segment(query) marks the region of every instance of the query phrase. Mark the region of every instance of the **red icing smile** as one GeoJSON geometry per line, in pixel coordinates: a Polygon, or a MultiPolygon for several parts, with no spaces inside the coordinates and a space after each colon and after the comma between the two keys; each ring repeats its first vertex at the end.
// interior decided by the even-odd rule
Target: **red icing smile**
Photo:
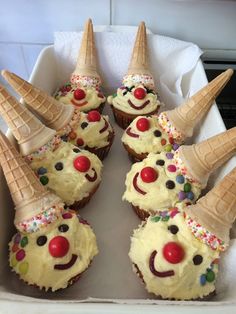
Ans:
{"type": "Polygon", "coordinates": [[[130,137],[139,138],[139,135],[135,133],[134,134],[131,130],[131,127],[128,127],[127,131],[126,129],[126,132],[130,137]]]}
{"type": "Polygon", "coordinates": [[[94,175],[92,176],[91,176],[88,174],[85,175],[86,179],[91,182],[92,182],[96,181],[97,177],[97,174],[95,169],[93,168],[91,169],[94,171],[94,175]]]}
{"type": "Polygon", "coordinates": [[[105,123],[105,125],[99,132],[100,134],[104,132],[108,129],[108,125],[109,126],[107,121],[104,119],[103,119],[105,123]]]}
{"type": "Polygon", "coordinates": [[[75,263],[78,257],[77,255],[73,254],[72,255],[71,259],[68,263],[64,264],[58,264],[54,265],[54,269],[61,270],[65,270],[71,268],[75,263]]]}
{"type": "Polygon", "coordinates": [[[155,252],[154,250],[150,256],[149,261],[149,268],[152,273],[153,274],[158,277],[164,278],[165,277],[174,276],[174,274],[175,274],[173,270],[166,271],[162,272],[157,271],[154,264],[155,258],[157,254],[157,253],[156,249],[155,252]]]}
{"type": "Polygon", "coordinates": [[[71,99],[71,103],[74,105],[78,107],[81,107],[87,104],[89,103],[86,101],[85,101],[82,103],[78,103],[73,99],[71,99]]]}
{"type": "Polygon", "coordinates": [[[136,191],[141,194],[144,195],[148,194],[147,193],[138,187],[137,180],[139,173],[136,173],[133,179],[133,185],[136,191]]]}
{"type": "Polygon", "coordinates": [[[141,110],[147,106],[150,102],[150,100],[147,100],[147,101],[143,103],[144,104],[140,106],[136,106],[130,101],[132,100],[128,100],[129,105],[134,109],[137,110],[141,110]]]}

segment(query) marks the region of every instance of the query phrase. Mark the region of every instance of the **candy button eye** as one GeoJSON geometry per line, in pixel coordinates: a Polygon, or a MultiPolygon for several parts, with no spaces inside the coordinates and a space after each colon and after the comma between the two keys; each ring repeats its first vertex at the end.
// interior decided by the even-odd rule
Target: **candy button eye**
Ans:
{"type": "Polygon", "coordinates": [[[156,181],[158,177],[158,173],[154,168],[150,167],[146,167],[142,169],[140,175],[141,175],[141,179],[146,183],[150,183],[156,181]]]}
{"type": "Polygon", "coordinates": [[[63,224],[59,226],[58,229],[60,232],[67,232],[69,230],[69,226],[67,224],[63,224]]]}
{"type": "Polygon", "coordinates": [[[193,261],[194,265],[200,265],[202,263],[203,259],[204,258],[200,255],[196,255],[193,257],[193,261]]]}
{"type": "Polygon", "coordinates": [[[85,98],[86,97],[86,93],[81,89],[79,88],[75,90],[74,93],[74,98],[77,100],[81,100],[85,98]]]}
{"type": "Polygon", "coordinates": [[[74,168],[79,171],[82,172],[87,172],[89,169],[91,164],[89,158],[88,158],[85,156],[77,156],[79,157],[75,158],[74,163],[74,168]]]}
{"type": "Polygon", "coordinates": [[[136,88],[134,91],[134,96],[136,99],[140,99],[140,100],[145,98],[146,94],[146,92],[144,88],[136,88]]]}
{"type": "Polygon", "coordinates": [[[146,118],[141,118],[137,120],[136,125],[137,129],[142,132],[149,130],[150,126],[149,120],[146,118]]]}
{"type": "Polygon", "coordinates": [[[179,228],[175,225],[170,225],[169,227],[168,225],[168,230],[173,234],[177,234],[179,230],[179,228]]]}
{"type": "Polygon", "coordinates": [[[47,237],[45,236],[39,236],[37,239],[37,245],[39,246],[43,246],[47,241],[47,237]]]}

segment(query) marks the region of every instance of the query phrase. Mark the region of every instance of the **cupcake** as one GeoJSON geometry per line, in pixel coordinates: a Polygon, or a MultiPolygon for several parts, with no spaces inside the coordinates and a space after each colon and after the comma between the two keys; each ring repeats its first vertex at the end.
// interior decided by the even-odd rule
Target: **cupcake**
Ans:
{"type": "Polygon", "coordinates": [[[6,89],[0,86],[0,113],[15,137],[19,145],[20,151],[36,174],[42,184],[52,191],[64,201],[66,205],[71,206],[75,209],[81,208],[88,202],[99,186],[101,179],[101,174],[102,164],[97,156],[85,150],[81,150],[69,142],[64,142],[59,135],[56,134],[56,131],[47,127],[40,121],[23,105],[8,93],[6,89]]]}
{"type": "Polygon", "coordinates": [[[89,19],[86,23],[84,32],[78,57],[76,67],[70,78],[70,81],[65,84],[59,88],[55,94],[55,98],[61,102],[65,104],[72,104],[81,111],[86,112],[96,109],[101,113],[105,105],[106,99],[101,90],[101,80],[100,76],[97,71],[97,60],[95,42],[94,38],[93,27],[91,19],[89,19]]]}
{"type": "Polygon", "coordinates": [[[157,113],[160,106],[160,102],[156,93],[155,90],[153,77],[149,70],[148,53],[145,22],[142,22],[139,26],[127,75],[123,79],[123,85],[118,89],[116,94],[108,97],[108,102],[111,106],[116,121],[119,126],[124,129],[138,116],[143,115],[151,115],[157,113]]]}
{"type": "Polygon", "coordinates": [[[156,115],[144,117],[140,116],[134,119],[124,132],[122,138],[123,145],[127,151],[130,158],[133,162],[143,160],[150,153],[159,153],[163,151],[168,152],[174,150],[185,141],[185,139],[192,136],[194,127],[198,124],[208,111],[216,98],[229,80],[233,73],[233,70],[229,69],[221,74],[216,78],[181,105],[173,110],[163,112],[158,116],[156,115]]]}
{"type": "Polygon", "coordinates": [[[107,155],[113,142],[114,136],[114,131],[111,125],[110,125],[108,116],[104,116],[94,109],[88,113],[84,113],[80,111],[72,105],[65,105],[59,102],[41,90],[35,87],[26,81],[14,74],[5,70],[2,71],[2,75],[15,91],[20,94],[30,109],[43,119],[43,122],[49,127],[56,130],[57,133],[74,145],[87,150],[97,155],[102,161],[107,155]]]}
{"type": "Polygon", "coordinates": [[[131,245],[129,254],[134,270],[142,279],[148,292],[153,293],[158,297],[163,299],[180,300],[204,300],[208,299],[214,295],[216,288],[215,286],[219,269],[218,266],[221,252],[226,250],[229,244],[229,231],[236,217],[236,168],[222,180],[222,181],[203,197],[196,204],[188,207],[181,204],[151,216],[135,230],[131,239],[131,245]]]}
{"type": "Polygon", "coordinates": [[[147,158],[140,162],[134,163],[126,177],[125,185],[126,189],[122,199],[129,202],[138,216],[143,220],[154,213],[176,205],[181,202],[187,204],[195,203],[201,192],[206,186],[210,173],[214,171],[235,154],[236,150],[236,127],[235,127],[200,143],[192,145],[182,145],[179,149],[174,152],[162,152],[159,154],[150,153],[147,158]]]}
{"type": "Polygon", "coordinates": [[[14,202],[16,211],[14,223],[17,229],[17,233],[13,237],[9,245],[9,262],[12,269],[25,283],[36,286],[42,289],[54,291],[65,288],[75,282],[79,277],[89,266],[94,257],[98,252],[95,235],[91,227],[78,217],[74,211],[65,211],[63,201],[54,194],[48,191],[38,180],[31,169],[4,135],[0,132],[0,162],[14,202]]]}

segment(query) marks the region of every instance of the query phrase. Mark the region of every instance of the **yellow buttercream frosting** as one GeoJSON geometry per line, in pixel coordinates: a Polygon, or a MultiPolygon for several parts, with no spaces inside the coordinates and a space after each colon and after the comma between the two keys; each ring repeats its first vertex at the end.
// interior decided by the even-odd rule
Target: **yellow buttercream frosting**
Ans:
{"type": "MultiPolygon", "coordinates": [[[[131,239],[131,244],[129,256],[133,264],[137,266],[143,277],[147,291],[163,298],[186,300],[201,298],[208,295],[215,290],[215,281],[218,271],[218,265],[219,252],[213,250],[207,245],[202,243],[196,238],[193,235],[185,222],[183,210],[172,217],[170,214],[155,216],[151,216],[135,230],[131,239]],[[166,259],[164,247],[166,248],[168,243],[174,243],[182,248],[183,257],[175,260],[176,264],[171,260],[166,259]],[[163,272],[173,271],[172,275],[163,276],[163,272]]],[[[166,250],[168,254],[172,255],[171,249],[166,250]]],[[[136,266],[133,270],[137,271],[136,266]]]]}
{"type": "Polygon", "coordinates": [[[182,202],[194,203],[200,195],[201,187],[198,183],[190,183],[186,177],[182,175],[179,170],[169,171],[174,169],[173,153],[169,153],[162,152],[159,154],[150,153],[147,158],[140,162],[134,163],[127,175],[125,183],[126,188],[123,199],[142,209],[146,210],[150,213],[170,207],[174,206],[180,202],[179,195],[180,192],[184,192],[187,197],[182,202]],[[149,183],[143,181],[141,174],[142,169],[147,167],[152,167],[157,174],[156,180],[149,183]],[[181,176],[183,183],[177,182],[177,176],[181,176]],[[185,192],[183,191],[188,187],[189,192],[185,192]],[[139,192],[137,189],[142,190],[145,194],[139,192]],[[136,176],[136,184],[134,184],[135,178],[136,176]],[[191,198],[187,198],[191,196],[191,198]]]}
{"type": "Polygon", "coordinates": [[[82,223],[74,212],[70,212],[64,215],[61,215],[55,222],[36,232],[32,233],[17,233],[9,244],[9,257],[10,265],[17,274],[27,283],[31,285],[37,285],[40,289],[44,288],[46,290],[50,289],[54,291],[65,288],[70,284],[70,280],[86,270],[90,264],[93,258],[98,252],[95,235],[89,225],[82,223]],[[65,255],[61,257],[51,254],[50,246],[56,242],[59,246],[63,237],[64,242],[69,243],[68,250],[65,255]],[[56,265],[62,265],[59,270],[56,265]],[[59,241],[54,239],[59,236],[59,241]]]}
{"type": "Polygon", "coordinates": [[[134,92],[136,88],[142,88],[146,90],[145,86],[141,84],[133,84],[133,88],[131,90],[129,86],[127,86],[123,88],[119,88],[117,89],[117,93],[113,95],[108,97],[108,103],[112,105],[117,109],[127,113],[130,114],[140,115],[147,114],[154,111],[160,106],[160,102],[158,99],[157,95],[153,92],[146,92],[146,96],[142,99],[138,99],[134,96],[134,92]],[[147,105],[143,108],[142,107],[147,101],[147,105]],[[137,108],[132,108],[132,107],[131,103],[137,108]]]}
{"type": "Polygon", "coordinates": [[[101,119],[99,121],[91,122],[90,122],[88,118],[88,114],[81,112],[80,117],[77,122],[73,124],[72,131],[76,133],[76,137],[70,139],[70,133],[69,136],[69,140],[72,144],[76,145],[77,141],[78,138],[83,140],[84,144],[84,145],[81,146],[87,146],[91,148],[99,148],[107,146],[109,143],[108,139],[109,135],[113,130],[109,122],[109,117],[104,115],[101,115],[101,119]]]}
{"type": "Polygon", "coordinates": [[[137,128],[137,123],[141,117],[140,116],[134,119],[129,126],[124,132],[122,138],[122,142],[127,145],[134,150],[138,154],[154,152],[152,153],[159,153],[168,149],[172,150],[172,146],[169,142],[169,138],[168,135],[160,126],[158,122],[158,116],[153,115],[149,117],[145,117],[149,122],[149,126],[148,130],[142,131],[137,128]]]}
{"type": "Polygon", "coordinates": [[[39,175],[39,169],[43,167],[47,171],[40,176],[40,181],[42,176],[43,176],[48,178],[48,182],[45,186],[59,196],[67,205],[71,205],[75,202],[81,200],[89,195],[101,181],[101,174],[102,164],[97,156],[85,150],[80,150],[75,146],[67,142],[61,142],[57,149],[53,151],[49,150],[42,154],[34,156],[30,164],[31,168],[39,175]],[[85,172],[78,171],[74,166],[74,160],[80,156],[86,156],[90,161],[90,168],[85,172]],[[87,179],[87,175],[93,178],[97,176],[96,180],[92,181],[92,182],[87,179]],[[55,166],[61,164],[58,171],[55,166]]]}
{"type": "Polygon", "coordinates": [[[74,95],[74,91],[78,88],[78,85],[74,84],[68,83],[57,91],[55,95],[55,98],[59,101],[65,104],[72,104],[76,106],[79,110],[87,112],[87,111],[98,108],[101,104],[105,103],[106,99],[106,98],[100,91],[93,87],[79,87],[79,89],[82,89],[85,93],[86,97],[80,100],[75,99],[74,95]]]}

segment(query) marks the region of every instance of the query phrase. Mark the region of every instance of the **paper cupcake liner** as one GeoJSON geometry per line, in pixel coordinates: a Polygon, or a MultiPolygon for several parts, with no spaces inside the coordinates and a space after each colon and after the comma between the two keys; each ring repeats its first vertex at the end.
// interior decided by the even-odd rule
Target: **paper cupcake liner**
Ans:
{"type": "Polygon", "coordinates": [[[149,217],[151,213],[150,213],[147,211],[143,209],[141,209],[137,206],[134,206],[133,204],[131,204],[134,211],[141,220],[145,220],[149,217]]]}
{"type": "MultiPolygon", "coordinates": [[[[216,291],[214,289],[214,291],[207,295],[201,298],[189,299],[184,300],[180,299],[170,298],[163,298],[159,295],[155,295],[154,293],[150,293],[150,295],[152,295],[158,300],[162,300],[179,301],[209,301],[216,295],[216,291]]],[[[137,265],[138,264],[133,263],[133,269],[134,271],[137,275],[142,281],[144,285],[146,285],[144,280],[143,277],[142,273],[137,265]]]]}
{"type": "Polygon", "coordinates": [[[148,153],[143,153],[139,154],[135,152],[132,148],[130,148],[127,144],[123,143],[124,148],[125,148],[128,153],[129,158],[131,161],[133,163],[141,161],[147,157],[148,155],[148,153]]]}
{"type": "Polygon", "coordinates": [[[83,198],[82,200],[74,202],[72,205],[68,206],[70,208],[76,211],[84,207],[89,202],[91,198],[95,193],[99,187],[100,183],[100,181],[89,194],[88,196],[83,198]]]}
{"type": "Polygon", "coordinates": [[[136,117],[141,116],[147,116],[152,115],[157,113],[159,109],[159,106],[153,111],[149,113],[141,114],[129,114],[122,111],[116,108],[112,105],[111,106],[113,112],[114,118],[116,122],[122,129],[126,129],[129,125],[136,117]]]}
{"type": "Polygon", "coordinates": [[[101,161],[105,159],[107,156],[113,143],[114,137],[115,135],[114,130],[110,132],[109,133],[108,140],[109,144],[107,146],[99,148],[92,148],[88,146],[85,146],[84,149],[87,150],[92,153],[96,155],[101,161]]]}

